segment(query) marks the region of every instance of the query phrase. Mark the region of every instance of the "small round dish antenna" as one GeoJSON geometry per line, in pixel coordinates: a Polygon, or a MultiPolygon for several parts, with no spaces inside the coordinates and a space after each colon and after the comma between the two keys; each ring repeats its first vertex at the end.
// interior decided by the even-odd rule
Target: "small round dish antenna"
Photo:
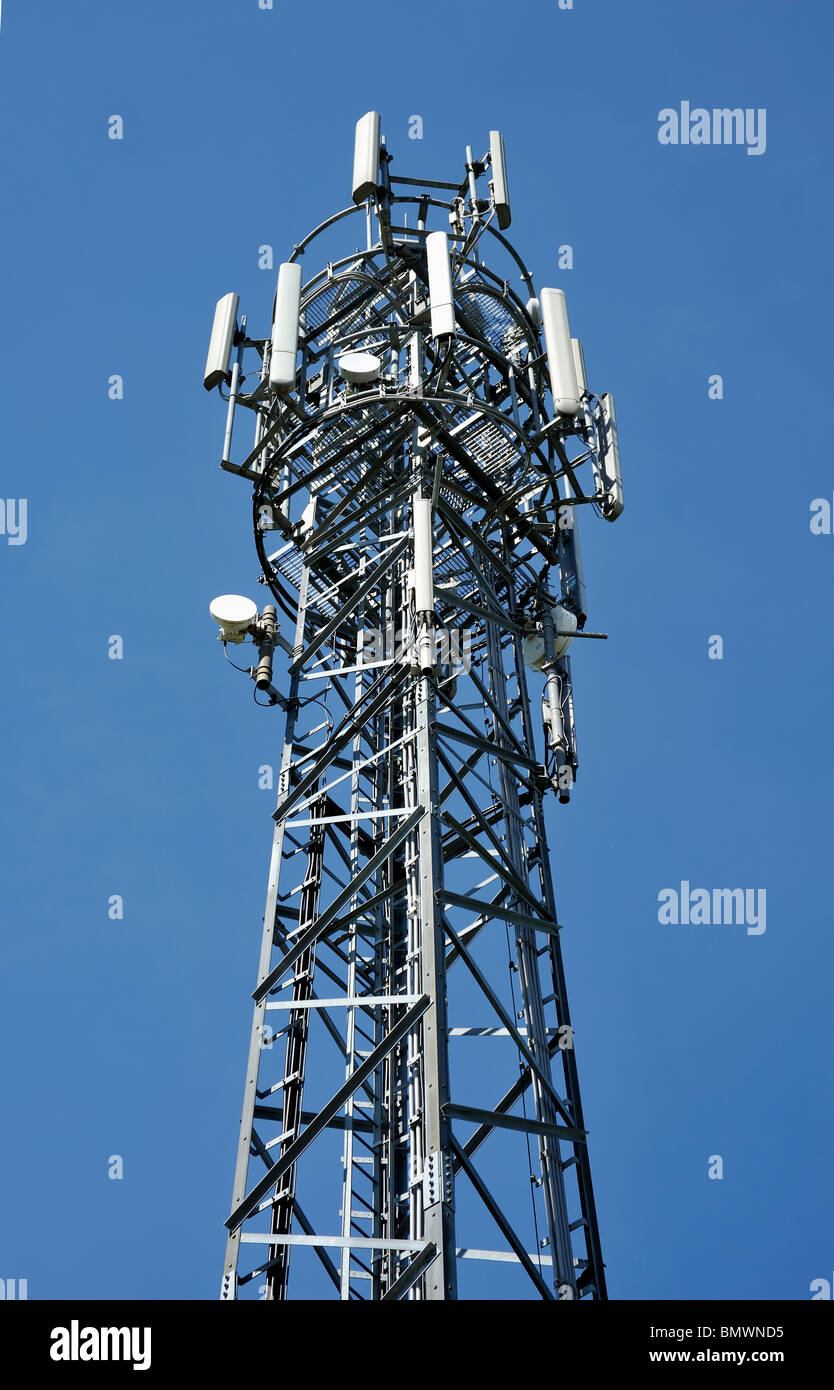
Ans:
{"type": "Polygon", "coordinates": [[[352,351],[341,354],[337,363],[339,373],[349,384],[361,384],[373,382],[379,378],[382,367],[381,359],[371,353],[352,351]]]}
{"type": "Polygon", "coordinates": [[[257,605],[250,599],[240,595],[226,594],[215,598],[210,605],[210,615],[220,628],[220,639],[226,642],[240,644],[245,640],[247,630],[257,617],[257,605]]]}

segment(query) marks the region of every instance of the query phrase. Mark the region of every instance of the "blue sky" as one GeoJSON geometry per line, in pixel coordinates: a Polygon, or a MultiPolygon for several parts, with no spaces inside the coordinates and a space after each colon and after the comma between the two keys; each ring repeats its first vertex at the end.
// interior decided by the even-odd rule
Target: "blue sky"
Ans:
{"type": "Polygon", "coordinates": [[[29,501],[26,544],[0,543],[5,610],[2,1047],[5,1137],[0,1154],[0,1277],[28,1278],[30,1298],[215,1298],[219,1288],[272,822],[257,768],[279,760],[281,729],[225,667],[206,608],[216,592],[256,593],[248,488],[219,470],[224,411],[200,384],[214,300],[237,289],[253,330],[266,334],[275,276],[257,268],[258,246],[274,244],[277,263],[310,228],[348,201],[354,121],[378,108],[398,172],[458,178],[467,142],[480,154],[496,126],[505,134],[513,208],[512,238],[538,283],[563,286],[594,390],[616,393],[627,507],[620,521],[582,529],[591,628],[611,634],[608,643],[584,643],[574,662],[581,771],[573,804],[550,809],[551,844],[603,1244],[612,1298],[808,1298],[810,1281],[833,1272],[830,810],[832,776],[830,608],[834,537],[810,533],[811,500],[834,494],[826,404],[831,374],[831,7],[817,2],[577,0],[569,12],[554,4],[390,7],[381,18],[333,3],[260,11],[256,0],[145,0],[142,5],[6,1],[0,31],[3,451],[1,497],[29,501]],[[656,895],[681,883],[766,889],[767,932],[753,937],[741,926],[660,926],[656,895]],[[767,109],[767,148],[660,146],[657,112],[681,105],[767,109]],[[124,1180],[107,1180],[109,1155],[124,1156],[124,1180]],[[109,895],[124,896],[124,921],[108,920],[109,895]],[[574,247],[574,270],[558,271],[557,248],[574,247]],[[124,637],[124,660],[107,660],[110,635],[124,637]],[[124,117],[124,140],[106,138],[111,114],[124,117]],[[107,399],[111,374],[124,377],[124,400],[107,399]],[[408,140],[408,117],[423,116],[423,141],[408,140]],[[711,1154],[724,1157],[724,1180],[707,1178],[711,1154]],[[724,637],[723,660],[707,659],[710,635],[724,637]],[[724,399],[707,398],[711,375],[723,376],[724,399]]]}

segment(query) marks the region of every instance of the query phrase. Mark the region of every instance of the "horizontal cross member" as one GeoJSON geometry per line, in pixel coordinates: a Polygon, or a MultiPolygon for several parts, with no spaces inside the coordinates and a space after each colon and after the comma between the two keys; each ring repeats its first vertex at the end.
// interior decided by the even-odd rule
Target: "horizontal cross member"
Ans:
{"type": "Polygon", "coordinates": [[[491,903],[460,895],[443,889],[439,895],[446,904],[475,912],[486,918],[504,919],[517,924],[554,935],[560,931],[560,925],[546,919],[539,918],[508,908],[500,902],[491,903]]]}
{"type": "Polygon", "coordinates": [[[461,1105],[449,1102],[443,1108],[445,1113],[449,1118],[480,1125],[518,1131],[535,1135],[548,1136],[574,1143],[587,1141],[587,1134],[584,1130],[542,1122],[522,1116],[518,1116],[461,1105]]]}

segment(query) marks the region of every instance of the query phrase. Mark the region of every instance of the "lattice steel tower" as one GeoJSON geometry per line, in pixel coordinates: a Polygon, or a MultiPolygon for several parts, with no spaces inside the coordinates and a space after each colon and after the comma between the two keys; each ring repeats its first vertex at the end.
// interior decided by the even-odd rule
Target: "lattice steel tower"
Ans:
{"type": "Polygon", "coordinates": [[[605,1283],[545,829],[545,800],[568,801],[577,765],[569,643],[589,634],[575,514],[582,504],[613,521],[623,508],[613,399],[588,391],[580,343],[571,338],[562,290],[539,292],[505,235],[510,216],[504,148],[499,132],[458,183],[392,177],[377,112],[357,123],[352,204],[311,232],[279,270],[271,337],[251,338],[233,293],[217,305],[205,380],[229,400],[222,467],[252,483],[255,542],[271,605],[227,595],[211,604],[224,644],[255,643],[254,697],[286,715],[273,844],[221,1297],[382,1299],[605,1298],[605,1283]],[[229,459],[235,410],[243,405],[255,414],[254,447],[239,465],[229,459]],[[302,277],[311,245],[332,258],[302,277]]]}

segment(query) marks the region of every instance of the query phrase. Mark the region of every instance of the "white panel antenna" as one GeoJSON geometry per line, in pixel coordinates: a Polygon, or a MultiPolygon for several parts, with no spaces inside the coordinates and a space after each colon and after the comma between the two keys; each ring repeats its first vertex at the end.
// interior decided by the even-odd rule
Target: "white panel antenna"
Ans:
{"type": "Polygon", "coordinates": [[[228,383],[231,375],[229,364],[234,338],[239,300],[238,294],[231,292],[223,297],[217,302],[204,375],[204,386],[209,391],[224,381],[228,383]]]}
{"type": "Polygon", "coordinates": [[[588,393],[587,378],[581,341],[575,338],[571,338],[571,344],[573,355],[576,379],[580,395],[583,396],[588,393]]]}
{"type": "Polygon", "coordinates": [[[418,618],[417,664],[424,673],[433,670],[435,662],[435,641],[432,623],[432,616],[434,612],[433,539],[432,504],[429,497],[414,496],[413,501],[414,550],[414,586],[415,608],[418,618]]]}
{"type": "Polygon", "coordinates": [[[451,266],[448,237],[442,230],[427,234],[426,243],[432,335],[436,339],[455,335],[456,330],[451,266]]]}
{"type": "Polygon", "coordinates": [[[415,605],[417,613],[430,613],[434,611],[433,570],[433,545],[432,506],[430,498],[414,497],[413,502],[415,569],[414,573],[415,605]]]}
{"type": "Polygon", "coordinates": [[[618,435],[614,399],[609,392],[600,397],[600,412],[598,416],[601,455],[600,464],[604,476],[603,483],[603,495],[600,499],[600,507],[603,517],[610,521],[616,520],[623,511],[623,491],[618,442],[618,435]]]}
{"type": "Polygon", "coordinates": [[[356,124],[355,136],[352,193],[353,201],[358,205],[374,194],[379,185],[380,125],[380,114],[374,111],[365,114],[356,124]]]}
{"type": "Polygon", "coordinates": [[[511,215],[503,139],[500,131],[490,131],[490,148],[493,196],[499,229],[505,230],[511,225],[511,215]]]}
{"type": "Polygon", "coordinates": [[[302,272],[299,263],[282,263],[279,268],[273,327],[269,380],[270,387],[281,390],[295,385],[302,272]]]}
{"type": "Polygon", "coordinates": [[[542,288],[540,300],[552,394],[555,408],[561,414],[574,415],[578,412],[580,404],[580,394],[578,386],[564,291],[553,288],[542,288]]]}

